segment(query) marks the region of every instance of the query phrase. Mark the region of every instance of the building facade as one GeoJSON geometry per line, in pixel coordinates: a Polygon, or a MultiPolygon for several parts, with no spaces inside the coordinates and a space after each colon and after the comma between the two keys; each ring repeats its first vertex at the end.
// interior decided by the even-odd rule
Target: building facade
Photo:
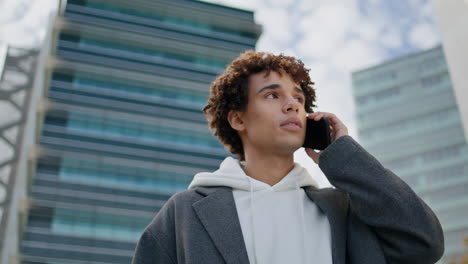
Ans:
{"type": "Polygon", "coordinates": [[[381,161],[383,165],[393,171],[412,187],[415,191],[436,213],[444,229],[446,250],[443,261],[448,261],[451,255],[463,250],[463,237],[468,235],[468,163],[468,148],[463,128],[463,123],[442,47],[438,46],[432,49],[393,60],[352,74],[354,98],[356,105],[359,138],[364,147],[381,161]]]}
{"type": "Polygon", "coordinates": [[[40,95],[34,157],[30,163],[27,213],[19,252],[15,259],[17,263],[34,264],[59,263],[130,263],[137,240],[145,227],[171,195],[187,187],[196,172],[215,170],[228,153],[210,132],[201,110],[208,97],[210,84],[241,51],[254,48],[262,28],[254,22],[252,12],[198,1],[168,0],[111,0],[69,0],[61,3],[60,12],[54,20],[53,28],[45,46],[49,51],[45,65],[44,89],[40,95]]]}

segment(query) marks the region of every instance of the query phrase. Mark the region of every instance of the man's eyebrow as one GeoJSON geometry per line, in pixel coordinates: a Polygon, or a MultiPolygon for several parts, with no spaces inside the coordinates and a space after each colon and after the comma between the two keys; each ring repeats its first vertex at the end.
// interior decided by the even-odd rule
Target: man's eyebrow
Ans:
{"type": "MultiPolygon", "coordinates": [[[[277,84],[270,84],[272,85],[268,85],[262,88],[258,91],[258,94],[261,93],[266,90],[273,90],[282,88],[281,85],[277,84]]],[[[298,86],[294,86],[294,90],[299,93],[304,94],[304,91],[298,86]]]]}

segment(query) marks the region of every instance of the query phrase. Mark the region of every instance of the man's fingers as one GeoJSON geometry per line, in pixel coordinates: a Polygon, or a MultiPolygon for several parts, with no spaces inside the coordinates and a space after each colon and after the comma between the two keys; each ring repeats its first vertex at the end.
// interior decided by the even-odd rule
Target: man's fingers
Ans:
{"type": "Polygon", "coordinates": [[[344,124],[335,114],[326,112],[316,112],[308,115],[308,118],[312,118],[318,122],[321,118],[326,117],[329,119],[330,123],[330,130],[332,138],[332,142],[333,141],[342,136],[347,135],[348,135],[348,130],[346,126],[344,124]]]}
{"type": "Polygon", "coordinates": [[[318,121],[324,116],[323,113],[324,112],[316,112],[314,113],[310,113],[308,116],[308,118],[312,118],[316,121],[318,121]]]}
{"type": "Polygon", "coordinates": [[[309,117],[312,118],[317,121],[324,117],[327,117],[330,121],[330,125],[334,127],[337,127],[344,126],[343,122],[338,118],[335,114],[326,112],[317,112],[309,114],[309,117]]]}
{"type": "Polygon", "coordinates": [[[306,148],[305,150],[307,155],[308,155],[317,165],[319,161],[319,157],[321,152],[317,152],[314,150],[310,148],[306,148]]]}

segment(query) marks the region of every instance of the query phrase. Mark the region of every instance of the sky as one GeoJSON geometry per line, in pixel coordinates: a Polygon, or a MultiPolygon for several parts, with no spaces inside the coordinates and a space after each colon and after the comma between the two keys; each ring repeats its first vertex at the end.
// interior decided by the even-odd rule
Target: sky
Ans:
{"type": "MultiPolygon", "coordinates": [[[[355,116],[355,106],[352,97],[351,72],[363,69],[403,55],[428,49],[439,44],[440,39],[430,0],[408,0],[404,1],[384,0],[207,0],[205,1],[255,11],[255,22],[263,26],[263,32],[257,44],[256,50],[271,52],[277,54],[282,53],[300,58],[310,70],[310,75],[315,84],[318,106],[315,110],[335,113],[349,129],[350,135],[359,141],[355,116]]],[[[57,10],[57,0],[0,0],[0,42],[6,42],[12,45],[26,48],[39,46],[45,35],[48,18],[51,13],[57,10]]],[[[311,159],[310,160],[301,148],[295,155],[295,160],[308,169],[321,186],[329,185],[328,181],[311,159]]]]}

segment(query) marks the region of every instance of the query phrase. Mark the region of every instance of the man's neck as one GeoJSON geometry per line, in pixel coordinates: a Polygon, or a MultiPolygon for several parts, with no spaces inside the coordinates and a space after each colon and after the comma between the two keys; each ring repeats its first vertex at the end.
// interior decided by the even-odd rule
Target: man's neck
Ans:
{"type": "Polygon", "coordinates": [[[255,179],[263,182],[268,184],[272,186],[279,182],[293,169],[294,165],[294,159],[293,155],[287,156],[278,156],[256,155],[245,155],[245,162],[243,168],[246,174],[251,177],[255,179]]]}

